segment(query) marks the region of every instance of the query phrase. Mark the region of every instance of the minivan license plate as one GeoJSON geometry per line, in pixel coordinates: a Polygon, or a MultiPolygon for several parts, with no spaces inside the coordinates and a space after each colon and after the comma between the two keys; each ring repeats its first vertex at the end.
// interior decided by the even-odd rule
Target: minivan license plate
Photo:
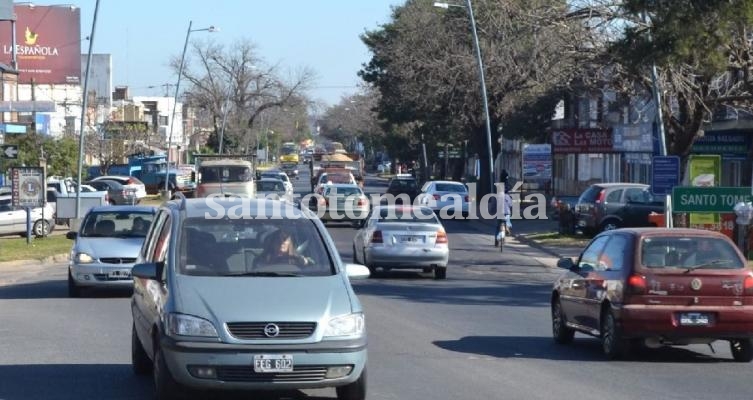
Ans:
{"type": "Polygon", "coordinates": [[[289,372],[293,371],[293,355],[281,354],[283,355],[254,355],[254,371],[258,373],[266,373],[289,372]]]}
{"type": "Polygon", "coordinates": [[[697,313],[684,313],[680,315],[680,324],[686,326],[704,326],[709,324],[709,317],[707,314],[697,313]]]}

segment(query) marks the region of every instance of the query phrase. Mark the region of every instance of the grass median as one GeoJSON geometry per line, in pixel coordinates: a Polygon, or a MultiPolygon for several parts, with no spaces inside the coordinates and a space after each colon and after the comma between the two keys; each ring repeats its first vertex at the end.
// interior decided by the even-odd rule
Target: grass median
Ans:
{"type": "Polygon", "coordinates": [[[68,239],[63,235],[56,235],[43,238],[32,239],[31,244],[27,244],[26,238],[20,238],[0,239],[0,262],[14,261],[19,260],[42,260],[48,257],[60,254],[64,254],[70,252],[73,241],[68,239]]]}
{"type": "Polygon", "coordinates": [[[524,236],[528,239],[544,245],[562,246],[583,247],[589,243],[590,239],[582,236],[564,235],[553,232],[549,233],[545,233],[526,235],[524,236]]]}

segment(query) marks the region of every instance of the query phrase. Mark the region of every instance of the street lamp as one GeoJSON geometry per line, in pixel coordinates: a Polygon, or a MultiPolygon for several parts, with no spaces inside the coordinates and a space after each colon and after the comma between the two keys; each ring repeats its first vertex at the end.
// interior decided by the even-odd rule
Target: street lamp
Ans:
{"type": "Polygon", "coordinates": [[[471,0],[466,0],[466,6],[441,2],[435,2],[433,6],[445,9],[452,7],[465,8],[468,10],[473,37],[475,46],[477,62],[478,66],[485,120],[486,138],[486,143],[488,155],[489,171],[489,193],[495,193],[494,187],[494,167],[491,137],[491,127],[488,103],[488,98],[486,88],[483,64],[473,11],[471,0]]]}
{"type": "Polygon", "coordinates": [[[216,32],[220,30],[213,26],[207,28],[197,29],[192,29],[192,21],[189,21],[189,24],[185,41],[178,73],[178,79],[175,88],[174,103],[169,130],[166,163],[166,171],[165,184],[163,196],[167,198],[169,193],[169,180],[170,158],[170,152],[172,144],[172,137],[178,98],[179,93],[179,89],[183,71],[186,53],[190,35],[193,32],[205,31],[212,32],[216,32]]]}

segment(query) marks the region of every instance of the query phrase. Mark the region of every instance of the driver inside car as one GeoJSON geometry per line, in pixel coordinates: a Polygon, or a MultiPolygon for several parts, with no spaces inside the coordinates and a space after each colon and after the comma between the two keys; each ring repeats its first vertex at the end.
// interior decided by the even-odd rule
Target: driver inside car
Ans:
{"type": "Polygon", "coordinates": [[[301,267],[309,266],[314,264],[314,260],[308,257],[298,254],[290,233],[283,230],[277,230],[269,236],[265,242],[265,247],[263,251],[254,261],[254,266],[275,265],[295,265],[301,267]]]}

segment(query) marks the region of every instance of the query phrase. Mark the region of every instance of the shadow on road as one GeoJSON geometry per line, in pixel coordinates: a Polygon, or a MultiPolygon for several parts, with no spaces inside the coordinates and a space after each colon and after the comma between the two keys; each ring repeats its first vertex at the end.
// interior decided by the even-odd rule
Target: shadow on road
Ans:
{"type": "MultiPolygon", "coordinates": [[[[45,365],[0,365],[0,395],[4,400],[95,399],[153,399],[153,382],[151,376],[138,376],[134,375],[129,364],[49,364],[45,365]]],[[[200,393],[193,398],[200,399],[245,399],[274,400],[293,399],[322,400],[334,398],[334,389],[332,397],[312,397],[298,391],[274,392],[234,393],[223,392],[219,393],[211,392],[200,393]]]]}
{"type": "MultiPolygon", "coordinates": [[[[39,299],[68,298],[67,283],[63,280],[46,280],[30,283],[19,283],[6,286],[0,286],[0,299],[39,299]]],[[[108,298],[131,297],[132,289],[91,289],[83,289],[81,297],[102,298],[108,298]]]]}
{"type": "MultiPolygon", "coordinates": [[[[467,336],[458,340],[446,341],[434,341],[435,345],[443,349],[456,352],[499,358],[543,359],[544,360],[602,362],[606,359],[602,356],[600,342],[594,338],[578,338],[570,345],[556,345],[551,337],[495,336],[467,336]]],[[[682,362],[707,363],[732,362],[731,359],[717,358],[695,352],[688,348],[674,347],[666,347],[657,349],[642,349],[630,354],[625,361],[632,362],[674,363],[682,362]]]]}
{"type": "MultiPolygon", "coordinates": [[[[433,279],[416,272],[409,274],[402,271],[391,271],[387,276],[390,280],[372,280],[367,283],[354,284],[354,288],[358,295],[368,295],[384,297],[389,297],[403,301],[459,305],[475,305],[537,307],[548,305],[551,288],[551,283],[522,283],[518,282],[509,285],[499,282],[489,286],[476,286],[470,287],[450,286],[448,281],[440,281],[433,284],[433,279]],[[417,280],[420,279],[427,280],[427,286],[405,285],[399,284],[409,280],[417,280]],[[393,282],[397,279],[404,280],[393,282]]],[[[377,273],[374,278],[380,278],[384,276],[377,273]]]]}

